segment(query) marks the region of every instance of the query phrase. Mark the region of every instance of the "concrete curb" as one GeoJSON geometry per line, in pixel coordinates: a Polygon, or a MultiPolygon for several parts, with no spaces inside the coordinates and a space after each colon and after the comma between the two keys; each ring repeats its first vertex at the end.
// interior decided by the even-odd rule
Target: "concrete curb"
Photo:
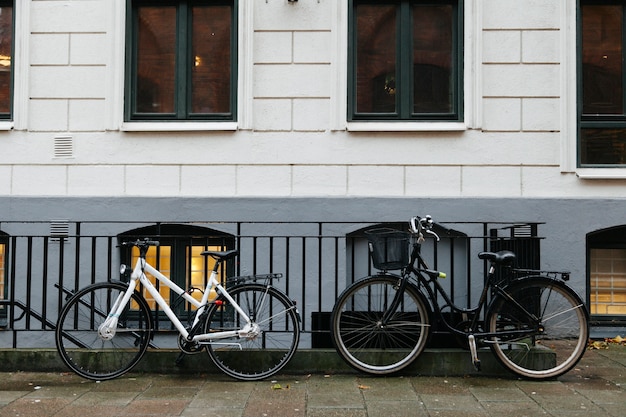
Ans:
{"type": "MultiPolygon", "coordinates": [[[[495,376],[512,375],[500,365],[488,349],[478,351],[482,366],[481,371],[476,371],[470,361],[470,352],[460,349],[442,349],[426,349],[415,362],[405,369],[401,374],[432,376],[453,376],[476,375],[495,376]]],[[[180,351],[167,349],[150,350],[133,370],[135,372],[174,374],[207,373],[215,373],[219,372],[206,353],[202,352],[195,355],[187,356],[179,366],[174,363],[180,351]]],[[[0,372],[24,371],[29,372],[63,372],[68,371],[55,349],[0,349],[0,372]]],[[[348,374],[357,372],[344,363],[333,349],[302,349],[297,351],[294,357],[282,372],[293,374],[348,374]]]]}

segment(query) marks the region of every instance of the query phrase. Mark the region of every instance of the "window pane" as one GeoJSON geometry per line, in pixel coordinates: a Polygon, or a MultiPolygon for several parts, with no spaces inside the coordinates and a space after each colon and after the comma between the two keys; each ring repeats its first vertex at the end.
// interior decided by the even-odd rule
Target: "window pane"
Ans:
{"type": "Polygon", "coordinates": [[[356,113],[397,113],[396,104],[396,5],[359,5],[356,9],[356,28],[357,32],[356,61],[356,113]]]}
{"type": "MultiPolygon", "coordinates": [[[[147,263],[158,269],[164,276],[170,278],[171,270],[171,246],[164,246],[154,247],[155,246],[149,248],[145,258],[147,263]]],[[[160,294],[165,300],[169,301],[170,295],[170,289],[166,286],[160,284],[156,278],[149,274],[145,275],[158,289],[160,294]]],[[[147,290],[143,289],[143,295],[150,308],[154,310],[157,306],[155,299],[152,296],[147,290]]],[[[132,251],[131,264],[134,267],[139,256],[139,250],[137,247],[133,247],[132,251]]],[[[131,306],[135,309],[139,307],[134,304],[131,306]]]]}
{"type": "Polygon", "coordinates": [[[12,7],[0,7],[0,113],[9,113],[11,109],[11,86],[12,54],[12,37],[13,33],[12,16],[12,7]]]}
{"type": "Polygon", "coordinates": [[[229,113],[231,109],[230,104],[231,76],[231,9],[228,5],[219,7],[193,7],[193,60],[191,89],[192,95],[192,113],[229,113]]]}
{"type": "Polygon", "coordinates": [[[136,112],[143,113],[175,113],[176,23],[176,7],[138,7],[137,67],[136,94],[136,112]]]}
{"type": "Polygon", "coordinates": [[[623,67],[622,60],[622,6],[582,6],[582,32],[583,114],[623,114],[622,89],[623,91],[622,74],[623,67]]]}
{"type": "MultiPolygon", "coordinates": [[[[4,283],[5,277],[5,244],[0,244],[0,300],[4,300],[5,288],[5,281],[4,283]]],[[[0,311],[4,310],[4,306],[0,306],[0,311]]]]}
{"type": "Polygon", "coordinates": [[[621,315],[626,314],[626,249],[591,249],[590,270],[590,278],[591,282],[590,297],[591,304],[590,309],[592,314],[621,315]]]}
{"type": "MultiPolygon", "coordinates": [[[[216,261],[213,257],[200,255],[204,250],[223,251],[227,249],[222,246],[192,246],[186,248],[187,252],[186,258],[188,263],[186,269],[188,271],[187,284],[187,288],[192,288],[196,289],[191,294],[196,300],[200,301],[208,280],[216,261]],[[191,254],[189,251],[191,248],[191,254]]],[[[224,285],[226,273],[223,263],[218,272],[218,280],[224,285]]],[[[218,296],[214,288],[209,296],[209,300],[213,300],[218,296]]]]}
{"type": "Polygon", "coordinates": [[[414,113],[448,113],[452,111],[452,102],[451,91],[453,60],[453,10],[451,6],[435,6],[413,5],[413,45],[414,113]]]}
{"type": "Polygon", "coordinates": [[[594,129],[581,129],[581,143],[580,152],[581,164],[590,164],[621,165],[626,164],[626,128],[602,129],[594,129]]]}

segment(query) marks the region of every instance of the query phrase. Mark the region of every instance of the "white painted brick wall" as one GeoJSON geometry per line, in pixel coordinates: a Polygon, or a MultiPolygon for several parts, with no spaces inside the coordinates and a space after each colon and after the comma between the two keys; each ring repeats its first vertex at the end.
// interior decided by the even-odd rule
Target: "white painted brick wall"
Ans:
{"type": "Polygon", "coordinates": [[[468,1],[467,13],[480,10],[477,27],[468,27],[468,32],[481,35],[466,37],[466,63],[481,58],[465,75],[469,88],[466,92],[468,114],[474,105],[480,106],[480,128],[457,132],[349,132],[337,127],[345,113],[345,76],[347,57],[340,19],[346,17],[346,2],[334,0],[302,0],[292,5],[283,0],[240,0],[252,20],[244,43],[253,49],[240,57],[243,79],[249,77],[251,92],[238,98],[252,113],[250,126],[235,132],[126,132],[118,130],[123,117],[124,38],[114,31],[124,27],[124,0],[41,0],[28,2],[29,20],[17,44],[27,47],[27,60],[15,80],[27,73],[26,88],[26,106],[16,105],[17,112],[24,108],[27,129],[5,132],[0,143],[0,195],[14,195],[289,196],[441,196],[452,197],[489,196],[622,196],[623,182],[584,181],[560,172],[564,98],[562,74],[576,72],[562,61],[563,25],[575,26],[575,15],[561,16],[562,0],[480,0],[480,8],[468,1]],[[64,160],[53,157],[54,136],[60,133],[74,138],[74,158],[64,160]]]}
{"type": "Polygon", "coordinates": [[[109,166],[92,165],[86,166],[82,165],[80,166],[70,166],[67,171],[68,181],[68,194],[79,196],[117,196],[125,187],[125,169],[121,166],[109,166]]]}
{"type": "Polygon", "coordinates": [[[329,87],[330,77],[330,66],[325,64],[280,65],[256,65],[254,69],[254,96],[258,98],[261,97],[271,98],[280,97],[329,97],[330,93],[329,87]]]}
{"type": "Polygon", "coordinates": [[[415,197],[423,196],[444,197],[455,197],[460,195],[461,189],[462,169],[458,166],[411,166],[406,168],[406,178],[405,195],[415,197]]]}
{"type": "Polygon", "coordinates": [[[404,195],[404,168],[396,166],[350,166],[348,169],[348,187],[347,194],[351,196],[397,196],[404,195]]]}
{"type": "Polygon", "coordinates": [[[559,45],[561,33],[557,30],[539,30],[535,31],[523,31],[521,34],[522,56],[522,62],[527,63],[559,63],[560,57],[560,52],[559,45]]]}
{"type": "Polygon", "coordinates": [[[519,131],[521,128],[521,114],[522,100],[519,98],[485,98],[483,104],[483,114],[484,118],[483,125],[483,130],[494,131],[519,131]]]}
{"type": "Polygon", "coordinates": [[[69,61],[70,43],[69,38],[69,34],[65,33],[55,34],[38,34],[36,33],[31,35],[30,40],[31,44],[30,49],[30,65],[68,65],[69,61]]]}
{"type": "Polygon", "coordinates": [[[296,131],[323,131],[328,128],[330,121],[330,116],[329,99],[293,99],[293,129],[296,131]]]}
{"type": "Polygon", "coordinates": [[[540,29],[550,29],[559,27],[560,19],[560,14],[559,3],[565,0],[481,0],[483,3],[483,26],[487,29],[521,29],[525,28],[540,29]]]}
{"type": "Polygon", "coordinates": [[[522,101],[522,130],[527,131],[558,131],[560,127],[560,103],[558,99],[554,98],[524,98],[522,101]]]}
{"type": "Polygon", "coordinates": [[[64,131],[68,130],[68,100],[64,99],[31,99],[29,105],[29,131],[64,131]]]}
{"type": "Polygon", "coordinates": [[[177,166],[170,166],[150,165],[138,166],[132,165],[125,168],[125,194],[139,196],[149,196],[178,195],[180,188],[180,168],[177,166]]]}
{"type": "Polygon", "coordinates": [[[550,64],[534,64],[532,65],[485,65],[483,69],[484,79],[484,96],[501,97],[558,97],[560,93],[559,86],[559,77],[560,73],[558,65],[550,64]]]}
{"type": "Polygon", "coordinates": [[[286,64],[293,62],[293,32],[254,32],[254,60],[256,64],[275,64],[279,63],[286,64]]]}
{"type": "Polygon", "coordinates": [[[20,196],[44,196],[67,195],[67,166],[50,166],[28,165],[17,165],[13,167],[12,178],[12,194],[20,196]]]}
{"type": "Polygon", "coordinates": [[[483,166],[469,166],[463,168],[463,174],[461,190],[461,195],[465,197],[520,197],[522,185],[521,172],[521,167],[505,167],[483,166]]]}
{"type": "Polygon", "coordinates": [[[347,192],[347,177],[348,169],[344,166],[329,166],[317,165],[313,166],[305,165],[293,167],[293,196],[345,196],[347,192]]]}
{"type": "Polygon", "coordinates": [[[291,167],[287,166],[257,165],[255,166],[241,166],[237,168],[237,195],[244,196],[263,196],[267,195],[278,196],[289,196],[291,193],[291,167]]]}
{"type": "Polygon", "coordinates": [[[183,166],[181,169],[181,187],[180,194],[183,196],[232,196],[237,195],[237,167],[232,165],[220,165],[222,164],[208,165],[209,164],[200,166],[196,165],[190,166],[183,166]]]}

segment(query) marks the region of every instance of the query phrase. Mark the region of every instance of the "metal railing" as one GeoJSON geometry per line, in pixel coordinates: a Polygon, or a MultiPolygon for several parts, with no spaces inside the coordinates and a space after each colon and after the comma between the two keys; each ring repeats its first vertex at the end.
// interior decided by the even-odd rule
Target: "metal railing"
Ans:
{"type": "MultiPolygon", "coordinates": [[[[53,332],[59,311],[69,294],[91,283],[119,278],[119,263],[129,261],[130,253],[121,249],[118,244],[133,237],[149,237],[162,240],[170,246],[169,268],[172,280],[178,274],[187,277],[191,271],[190,246],[240,248],[240,258],[227,267],[228,276],[281,272],[285,278],[274,283],[297,302],[302,318],[303,337],[300,348],[330,347],[328,324],[330,312],[339,294],[349,283],[374,272],[368,254],[368,245],[362,232],[372,227],[380,227],[381,223],[321,222],[201,222],[172,224],[165,222],[0,222],[0,348],[54,347],[53,332]]],[[[459,306],[472,306],[481,288],[485,265],[475,257],[480,250],[513,249],[518,253],[518,267],[539,268],[539,249],[538,222],[445,222],[445,227],[438,224],[441,242],[427,241],[423,246],[423,254],[432,267],[447,272],[448,278],[444,286],[459,306]]],[[[159,333],[166,335],[173,333],[169,323],[155,311],[159,333]]],[[[383,224],[399,229],[406,228],[405,222],[383,224]]]]}

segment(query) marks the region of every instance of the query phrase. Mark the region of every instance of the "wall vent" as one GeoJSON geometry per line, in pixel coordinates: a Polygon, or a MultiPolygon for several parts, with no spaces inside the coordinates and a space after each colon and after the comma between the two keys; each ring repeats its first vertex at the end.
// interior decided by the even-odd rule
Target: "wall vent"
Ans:
{"type": "Polygon", "coordinates": [[[62,239],[66,240],[69,236],[69,220],[51,220],[50,225],[50,237],[52,242],[58,242],[62,239]]]}
{"type": "Polygon", "coordinates": [[[73,140],[72,136],[56,136],[54,139],[54,158],[73,158],[73,140]]]}

